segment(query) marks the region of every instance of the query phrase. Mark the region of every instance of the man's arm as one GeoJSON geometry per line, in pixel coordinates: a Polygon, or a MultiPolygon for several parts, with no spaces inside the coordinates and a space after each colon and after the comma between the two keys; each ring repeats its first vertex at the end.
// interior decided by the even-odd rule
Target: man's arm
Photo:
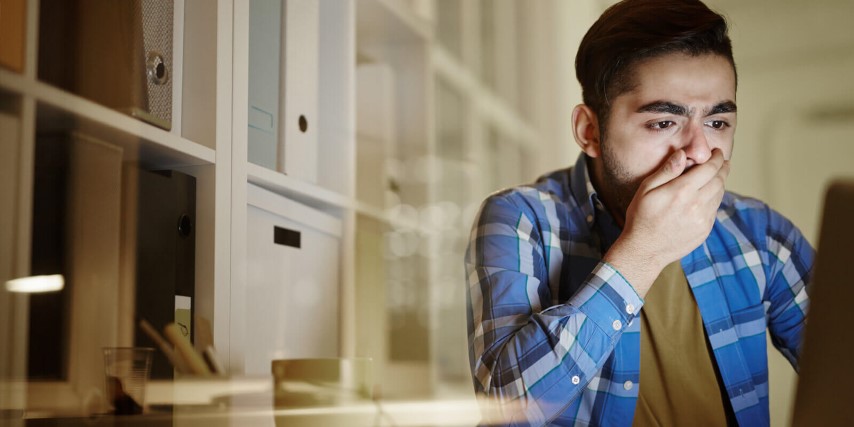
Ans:
{"type": "Polygon", "coordinates": [[[516,205],[505,196],[495,196],[486,202],[473,229],[466,260],[468,289],[470,361],[476,389],[487,396],[498,398],[500,407],[511,401],[520,408],[509,411],[530,421],[547,422],[575,400],[604,364],[627,324],[636,316],[642,305],[642,299],[664,266],[680,258],[701,244],[709,234],[724,192],[724,181],[730,169],[720,150],[714,150],[711,160],[686,171],[687,159],[684,150],[678,150],[665,160],[660,168],[644,180],[629,207],[624,231],[577,292],[567,302],[542,311],[542,301],[551,302],[544,252],[548,246],[538,234],[533,213],[525,214],[526,209],[516,205]]]}
{"type": "Polygon", "coordinates": [[[768,217],[765,238],[768,262],[766,266],[767,288],[763,299],[771,304],[768,309],[768,326],[773,344],[787,359],[797,371],[802,343],[802,334],[809,303],[807,292],[807,285],[811,278],[815,254],[814,250],[798,229],[789,221],[776,212],[767,208],[768,217]]]}
{"type": "Polygon", "coordinates": [[[543,424],[555,417],[580,396],[584,388],[601,369],[628,323],[636,316],[643,302],[624,278],[609,265],[601,262],[583,283],[578,293],[563,304],[544,309],[553,300],[549,288],[544,241],[529,211],[516,205],[508,196],[496,196],[486,201],[473,230],[466,259],[468,292],[470,360],[476,390],[491,399],[503,418],[500,423],[543,424]]]}

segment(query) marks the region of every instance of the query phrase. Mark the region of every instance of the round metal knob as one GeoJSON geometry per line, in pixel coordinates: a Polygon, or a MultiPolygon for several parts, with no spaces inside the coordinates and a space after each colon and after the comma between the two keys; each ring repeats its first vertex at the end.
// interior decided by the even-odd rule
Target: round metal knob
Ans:
{"type": "Polygon", "coordinates": [[[148,53],[146,60],[146,69],[148,80],[155,84],[162,85],[167,83],[169,79],[168,69],[162,55],[157,52],[153,51],[148,53]]]}

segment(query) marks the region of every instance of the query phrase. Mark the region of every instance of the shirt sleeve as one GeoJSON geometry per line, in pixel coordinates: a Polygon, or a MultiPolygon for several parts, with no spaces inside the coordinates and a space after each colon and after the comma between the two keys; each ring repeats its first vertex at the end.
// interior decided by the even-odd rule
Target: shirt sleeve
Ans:
{"type": "Polygon", "coordinates": [[[764,300],[770,307],[766,310],[772,342],[797,371],[802,345],[802,333],[809,305],[807,286],[811,278],[814,258],[814,250],[798,229],[789,221],[776,212],[769,210],[769,221],[766,235],[767,255],[767,287],[764,300]]]}
{"type": "Polygon", "coordinates": [[[599,262],[576,293],[567,302],[544,309],[543,304],[552,302],[545,257],[546,252],[533,210],[505,195],[492,197],[485,202],[473,227],[466,256],[469,350],[474,387],[491,412],[499,414],[502,424],[539,425],[548,422],[561,413],[580,396],[582,391],[601,369],[624,330],[640,310],[643,301],[620,273],[607,263],[599,262]]]}

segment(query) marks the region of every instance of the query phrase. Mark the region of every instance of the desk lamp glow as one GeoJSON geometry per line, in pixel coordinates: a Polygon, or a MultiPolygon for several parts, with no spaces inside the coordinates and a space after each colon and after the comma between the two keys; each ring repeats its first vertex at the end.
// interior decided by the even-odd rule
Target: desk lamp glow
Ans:
{"type": "Polygon", "coordinates": [[[40,293],[58,291],[62,290],[64,286],[64,277],[58,273],[54,275],[47,275],[26,277],[10,280],[6,282],[6,290],[10,292],[19,293],[40,293]]]}

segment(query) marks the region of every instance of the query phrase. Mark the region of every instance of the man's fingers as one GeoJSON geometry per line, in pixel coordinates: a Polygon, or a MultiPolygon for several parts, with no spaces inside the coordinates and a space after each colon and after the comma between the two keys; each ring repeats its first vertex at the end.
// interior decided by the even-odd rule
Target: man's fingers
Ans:
{"type": "Polygon", "coordinates": [[[722,152],[718,149],[713,149],[711,158],[707,162],[693,167],[688,171],[684,175],[685,182],[692,188],[700,189],[706,185],[719,173],[725,162],[722,152]]]}
{"type": "Polygon", "coordinates": [[[680,176],[683,172],[686,166],[686,155],[684,151],[680,149],[671,154],[658,170],[657,170],[645,179],[642,184],[641,189],[644,193],[653,189],[661,186],[680,176]]]}
{"type": "Polygon", "coordinates": [[[698,190],[700,198],[706,201],[705,203],[706,207],[710,210],[716,211],[720,205],[720,204],[725,192],[725,182],[730,170],[730,166],[728,161],[726,161],[719,170],[718,172],[708,183],[698,190]]]}
{"type": "Polygon", "coordinates": [[[728,161],[724,161],[720,168],[704,183],[700,189],[700,193],[715,193],[718,191],[723,189],[727,178],[730,172],[730,164],[728,161]]]}

